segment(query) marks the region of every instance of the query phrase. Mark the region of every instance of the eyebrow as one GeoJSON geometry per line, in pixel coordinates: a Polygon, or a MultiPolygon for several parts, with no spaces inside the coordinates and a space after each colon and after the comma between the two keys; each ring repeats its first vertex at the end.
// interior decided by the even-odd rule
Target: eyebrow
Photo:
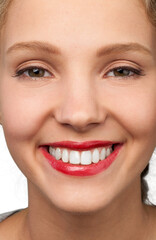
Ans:
{"type": "MultiPolygon", "coordinates": [[[[121,43],[111,44],[100,48],[96,51],[96,55],[97,57],[101,57],[104,55],[108,55],[114,53],[119,53],[133,51],[137,51],[141,52],[145,54],[152,55],[151,51],[146,47],[138,43],[134,43],[136,42],[132,43],[121,43]]],[[[44,52],[48,54],[57,55],[61,55],[61,52],[58,47],[51,44],[47,42],[33,41],[29,41],[31,42],[22,42],[16,43],[10,47],[8,48],[7,53],[8,54],[17,50],[23,50],[40,51],[44,52]]]]}
{"type": "Polygon", "coordinates": [[[133,51],[137,51],[141,52],[145,54],[152,55],[151,51],[146,47],[138,43],[134,43],[136,42],[132,43],[127,43],[119,44],[121,43],[113,44],[100,48],[100,50],[99,48],[96,54],[98,58],[99,57],[100,57],[104,55],[108,55],[112,53],[119,53],[133,51]]]}
{"type": "Polygon", "coordinates": [[[51,44],[46,42],[35,41],[31,41],[29,42],[22,42],[16,43],[10,47],[8,48],[7,53],[8,54],[17,50],[27,50],[36,51],[40,51],[50,54],[48,53],[55,55],[61,55],[61,53],[59,49],[55,46],[51,44]]]}

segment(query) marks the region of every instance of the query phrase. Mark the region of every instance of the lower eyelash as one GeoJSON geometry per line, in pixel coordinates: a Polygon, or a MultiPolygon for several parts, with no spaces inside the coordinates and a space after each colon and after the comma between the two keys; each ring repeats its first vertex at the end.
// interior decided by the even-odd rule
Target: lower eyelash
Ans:
{"type": "Polygon", "coordinates": [[[143,71],[140,69],[136,69],[131,67],[125,66],[118,66],[120,67],[116,67],[108,71],[105,75],[106,75],[110,72],[112,72],[116,70],[121,69],[130,71],[134,73],[133,75],[127,76],[124,77],[124,76],[120,78],[133,77],[134,75],[143,76],[144,76],[143,71]]]}
{"type": "MultiPolygon", "coordinates": [[[[144,71],[140,69],[131,68],[133,67],[124,66],[120,66],[109,70],[105,75],[106,75],[110,72],[112,72],[119,69],[127,70],[132,72],[135,73],[129,76],[125,76],[121,77],[118,78],[125,78],[134,77],[134,75],[142,76],[146,75],[142,72],[144,71]]],[[[32,69],[36,68],[41,69],[45,71],[47,71],[47,70],[41,67],[33,66],[29,67],[28,67],[17,71],[13,77],[18,77],[23,75],[24,73],[25,72],[32,69]]],[[[112,77],[114,76],[109,76],[112,77]]]]}
{"type": "Polygon", "coordinates": [[[36,69],[34,68],[39,69],[46,71],[48,70],[45,69],[40,67],[34,66],[32,67],[28,67],[17,71],[13,77],[18,77],[22,75],[23,74],[25,74],[23,73],[29,70],[36,69]]]}

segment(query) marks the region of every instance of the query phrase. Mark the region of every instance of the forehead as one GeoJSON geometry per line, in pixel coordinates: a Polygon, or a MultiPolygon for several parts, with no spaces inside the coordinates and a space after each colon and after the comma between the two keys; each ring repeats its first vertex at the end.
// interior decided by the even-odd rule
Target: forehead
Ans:
{"type": "Polygon", "coordinates": [[[144,9],[139,0],[110,0],[112,1],[104,0],[30,0],[14,0],[9,12],[6,25],[3,33],[5,46],[3,48],[8,48],[17,42],[32,41],[36,40],[50,42],[57,46],[63,46],[69,49],[73,46],[75,49],[81,46],[85,48],[89,46],[93,47],[96,45],[112,44],[118,42],[135,42],[141,41],[145,46],[147,42],[152,43],[151,37],[152,29],[151,25],[147,19],[144,9]]]}

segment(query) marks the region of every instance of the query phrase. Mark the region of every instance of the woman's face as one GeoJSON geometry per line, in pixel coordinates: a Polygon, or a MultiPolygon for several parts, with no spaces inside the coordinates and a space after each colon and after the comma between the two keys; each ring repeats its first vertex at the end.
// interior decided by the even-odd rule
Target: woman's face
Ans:
{"type": "Polygon", "coordinates": [[[52,0],[15,0],[11,6],[6,24],[2,32],[1,47],[1,53],[0,106],[1,122],[3,126],[8,146],[12,156],[19,167],[27,177],[32,188],[31,197],[37,196],[64,210],[71,211],[94,211],[104,207],[115,199],[122,202],[124,195],[131,196],[136,194],[134,185],[139,188],[138,181],[140,174],[147,164],[155,147],[156,139],[156,66],[155,37],[153,28],[147,19],[141,4],[135,0],[92,0],[80,1],[66,0],[62,1],[52,0]],[[95,175],[82,177],[67,175],[53,169],[42,153],[40,146],[49,143],[61,141],[73,141],[82,142],[94,140],[120,142],[124,143],[119,155],[109,168],[95,175]],[[29,68],[42,68],[36,75],[29,68]]]}

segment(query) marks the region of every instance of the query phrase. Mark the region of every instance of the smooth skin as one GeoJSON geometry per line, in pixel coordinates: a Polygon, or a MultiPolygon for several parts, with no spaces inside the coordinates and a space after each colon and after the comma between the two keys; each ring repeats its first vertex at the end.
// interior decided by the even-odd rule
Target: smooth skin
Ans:
{"type": "Polygon", "coordinates": [[[89,240],[93,239],[100,240],[132,240],[152,240],[156,235],[155,209],[142,204],[141,198],[140,175],[148,163],[156,145],[156,45],[156,38],[155,31],[148,19],[140,1],[134,0],[58,0],[13,0],[1,37],[1,52],[0,67],[1,71],[0,88],[0,118],[11,155],[21,170],[28,179],[29,207],[9,218],[0,224],[0,232],[2,239],[23,240],[65,240],[89,240]],[[52,168],[41,153],[39,146],[46,143],[65,140],[76,141],[105,140],[123,142],[124,146],[115,162],[105,171],[93,176],[85,177],[75,177],[66,175],[57,171],[52,168]],[[35,76],[27,67],[46,69],[41,71],[35,76]],[[121,67],[128,68],[117,72],[112,69],[121,67]]]}

